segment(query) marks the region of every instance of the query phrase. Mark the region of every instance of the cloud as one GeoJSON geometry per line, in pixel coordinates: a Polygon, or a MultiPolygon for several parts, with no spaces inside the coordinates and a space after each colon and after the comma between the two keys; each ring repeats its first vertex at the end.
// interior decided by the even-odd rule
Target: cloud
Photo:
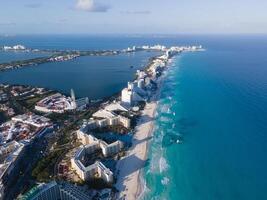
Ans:
{"type": "Polygon", "coordinates": [[[147,15],[151,13],[150,11],[146,10],[141,10],[139,11],[122,11],[121,14],[138,15],[147,15]]]}
{"type": "Polygon", "coordinates": [[[23,6],[30,8],[38,8],[42,6],[42,4],[40,3],[28,3],[30,4],[26,4],[23,6]]]}
{"type": "Polygon", "coordinates": [[[76,0],[76,4],[75,7],[78,11],[79,10],[90,12],[107,12],[110,8],[109,6],[100,4],[99,3],[95,3],[95,1],[93,0],[76,0]]]}

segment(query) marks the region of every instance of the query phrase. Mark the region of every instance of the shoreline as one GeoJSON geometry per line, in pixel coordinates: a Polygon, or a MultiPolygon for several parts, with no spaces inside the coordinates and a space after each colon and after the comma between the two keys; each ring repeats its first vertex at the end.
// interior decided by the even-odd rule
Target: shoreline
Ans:
{"type": "MultiPolygon", "coordinates": [[[[118,178],[117,182],[115,186],[117,190],[119,190],[117,198],[121,200],[133,200],[140,199],[144,193],[144,185],[140,184],[143,180],[142,173],[144,168],[147,164],[147,159],[149,151],[149,143],[153,136],[155,119],[156,112],[158,108],[158,104],[159,98],[161,91],[163,82],[165,79],[165,74],[160,76],[157,80],[158,88],[155,93],[151,98],[151,102],[147,103],[144,109],[135,129],[135,134],[134,134],[132,147],[127,151],[127,155],[118,162],[117,167],[118,178]],[[135,170],[130,174],[126,173],[130,170],[128,169],[134,166],[135,170]],[[133,156],[137,157],[139,160],[127,160],[125,159],[130,158],[133,156]]],[[[163,71],[166,72],[172,63],[172,59],[170,59],[167,65],[167,69],[163,71]]]]}
{"type": "Polygon", "coordinates": [[[153,46],[146,49],[147,48],[140,47],[136,47],[130,48],[118,50],[119,49],[101,50],[50,50],[46,49],[42,50],[36,49],[27,49],[27,48],[23,46],[24,49],[13,49],[5,50],[3,46],[2,48],[0,45],[0,52],[8,52],[15,53],[13,52],[40,53],[49,53],[52,55],[41,56],[34,58],[25,59],[19,60],[14,60],[6,62],[0,63],[0,71],[4,71],[22,68],[25,67],[41,65],[43,64],[57,62],[62,62],[72,60],[80,57],[101,56],[117,56],[115,55],[134,53],[143,51],[150,52],[161,52],[164,50],[154,48],[153,46]]]}

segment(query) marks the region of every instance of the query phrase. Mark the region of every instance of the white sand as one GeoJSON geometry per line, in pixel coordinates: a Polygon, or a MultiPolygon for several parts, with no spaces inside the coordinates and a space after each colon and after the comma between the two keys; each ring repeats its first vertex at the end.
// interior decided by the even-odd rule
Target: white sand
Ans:
{"type": "MultiPolygon", "coordinates": [[[[116,199],[123,200],[134,200],[138,199],[144,190],[144,186],[145,187],[141,181],[141,171],[147,163],[147,155],[149,146],[149,142],[152,136],[153,131],[154,127],[154,119],[161,90],[161,88],[165,75],[162,75],[156,80],[158,88],[155,94],[151,98],[151,102],[147,103],[144,109],[136,127],[135,132],[132,143],[132,147],[126,152],[128,152],[125,157],[118,161],[116,168],[117,168],[117,182],[115,186],[119,191],[116,199]]],[[[171,60],[168,61],[171,63],[171,60]]]]}
{"type": "Polygon", "coordinates": [[[135,132],[133,139],[132,147],[128,151],[128,155],[118,161],[117,168],[117,182],[115,186],[119,191],[118,195],[118,199],[123,200],[121,199],[130,200],[134,200],[138,199],[144,190],[144,186],[141,182],[141,171],[147,163],[147,155],[149,146],[149,142],[152,136],[154,125],[154,119],[156,111],[162,83],[164,78],[162,75],[157,81],[158,89],[152,98],[150,103],[147,103],[144,109],[136,127],[135,132]]]}
{"type": "Polygon", "coordinates": [[[117,182],[116,187],[120,192],[118,198],[120,199],[133,200],[138,199],[138,196],[143,189],[139,179],[140,170],[145,166],[147,158],[147,153],[148,143],[151,137],[153,129],[153,120],[157,105],[156,101],[150,102],[152,103],[147,103],[143,111],[137,126],[136,127],[136,131],[134,135],[132,147],[128,152],[128,155],[123,158],[119,161],[117,165],[118,173],[118,178],[117,182]]]}

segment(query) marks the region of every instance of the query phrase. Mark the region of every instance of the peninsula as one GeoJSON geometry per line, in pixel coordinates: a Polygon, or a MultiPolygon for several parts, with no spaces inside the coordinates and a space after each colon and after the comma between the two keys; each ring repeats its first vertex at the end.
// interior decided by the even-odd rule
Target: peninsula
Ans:
{"type": "Polygon", "coordinates": [[[19,194],[19,199],[36,199],[45,194],[61,195],[66,194],[74,196],[78,199],[103,198],[116,199],[122,198],[129,199],[135,199],[140,195],[142,188],[138,187],[140,172],[146,163],[148,144],[153,128],[153,121],[164,72],[168,68],[172,58],[178,54],[188,51],[202,51],[202,46],[165,47],[160,45],[150,46],[134,47],[118,51],[103,51],[98,55],[104,55],[132,52],[140,50],[154,50],[162,52],[161,56],[152,57],[144,70],[136,70],[136,78],[125,87],[119,94],[100,101],[91,101],[87,98],[77,99],[72,89],[70,97],[42,88],[33,88],[26,86],[17,86],[1,85],[1,105],[5,105],[4,118],[1,119],[0,134],[1,157],[3,161],[0,169],[1,175],[0,190],[2,195],[0,199],[15,199],[19,194]],[[47,189],[53,187],[53,191],[47,189]],[[8,112],[13,109],[13,113],[8,112]]]}
{"type": "Polygon", "coordinates": [[[34,66],[46,63],[53,62],[60,62],[74,59],[83,56],[99,56],[118,55],[124,53],[132,53],[138,51],[162,51],[167,50],[165,46],[158,45],[150,46],[142,46],[138,47],[134,46],[132,48],[130,47],[127,48],[122,50],[100,50],[96,51],[88,50],[87,51],[83,50],[84,51],[78,50],[55,50],[41,49],[43,50],[27,48],[25,46],[21,45],[16,45],[12,47],[10,46],[6,46],[0,47],[0,51],[14,52],[39,53],[46,53],[50,54],[50,56],[46,56],[29,59],[25,60],[21,60],[13,61],[5,63],[0,63],[0,71],[2,71],[19,68],[27,66],[34,66]]]}

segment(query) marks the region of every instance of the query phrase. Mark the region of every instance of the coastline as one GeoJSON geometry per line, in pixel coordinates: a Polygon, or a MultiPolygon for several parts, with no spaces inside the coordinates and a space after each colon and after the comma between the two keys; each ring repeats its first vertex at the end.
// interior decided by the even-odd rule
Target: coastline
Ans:
{"type": "MultiPolygon", "coordinates": [[[[153,133],[156,113],[159,99],[161,92],[162,84],[166,77],[167,70],[171,67],[172,57],[190,49],[194,52],[197,47],[172,47],[163,51],[163,55],[151,58],[144,70],[137,70],[134,82],[128,82],[128,86],[121,91],[121,96],[117,98],[113,96],[109,98],[106,102],[101,101],[97,102],[93,109],[86,110],[86,113],[79,114],[78,118],[74,121],[70,121],[75,117],[71,116],[67,116],[69,119],[67,127],[63,126],[63,133],[56,137],[53,144],[65,145],[71,142],[65,138],[70,137],[71,131],[82,119],[86,127],[89,122],[95,124],[93,128],[98,127],[102,128],[108,125],[115,126],[119,123],[126,128],[125,133],[132,133],[131,130],[133,130],[132,145],[129,149],[123,152],[127,156],[115,158],[117,162],[116,167],[116,171],[112,171],[102,163],[96,161],[97,165],[93,164],[88,168],[84,165],[80,166],[80,156],[73,155],[71,159],[71,169],[78,174],[83,181],[94,180],[95,176],[95,172],[91,175],[87,177],[89,170],[97,168],[99,177],[107,184],[115,183],[110,190],[110,196],[115,196],[116,199],[141,199],[144,193],[143,174],[144,169],[148,164],[148,157],[150,141],[153,133]],[[103,113],[103,107],[107,105],[111,106],[112,102],[116,103],[120,106],[124,105],[129,106],[126,110],[128,115],[135,117],[137,124],[133,127],[130,123],[130,119],[120,116],[114,121],[116,114],[112,114],[112,117],[108,116],[104,116],[105,123],[99,123],[98,116],[93,114],[95,111],[103,113]],[[64,143],[57,142],[63,137],[64,143]],[[141,106],[135,111],[135,105],[141,106]],[[95,117],[87,120],[91,116],[95,117]],[[122,122],[120,118],[124,118],[122,122]],[[98,163],[101,164],[99,168],[98,163]],[[100,105],[101,102],[104,104],[100,105]]],[[[53,164],[54,168],[53,174],[49,176],[48,181],[53,177],[57,177],[61,178],[56,169],[61,159],[62,163],[63,157],[54,156],[57,152],[50,149],[48,153],[56,158],[53,164]]],[[[113,147],[109,155],[115,155],[122,150],[121,143],[117,142],[115,151],[113,147]]],[[[71,97],[72,99],[70,106],[74,102],[76,106],[76,100],[72,91],[71,97]]],[[[51,173],[45,168],[44,168],[47,175],[51,173]]],[[[107,149],[102,149],[104,156],[107,149]]],[[[83,129],[78,130],[82,130],[82,134],[87,135],[83,129]]],[[[75,180],[72,175],[69,180],[75,180]]],[[[97,144],[97,149],[102,146],[97,144]]],[[[39,182],[44,182],[41,177],[39,182]]],[[[84,142],[83,145],[90,143],[84,142]]],[[[82,147],[84,152],[85,147],[82,147]]],[[[99,141],[97,139],[93,141],[99,141]]],[[[43,159],[47,159],[48,156],[43,159]]]]}
{"type": "MultiPolygon", "coordinates": [[[[132,147],[128,150],[127,155],[118,162],[117,167],[118,179],[116,184],[116,188],[119,192],[117,199],[134,200],[139,199],[143,196],[144,188],[140,183],[143,179],[142,174],[142,169],[146,166],[149,149],[149,143],[152,137],[154,129],[154,121],[156,113],[158,106],[158,102],[161,90],[162,84],[166,75],[164,74],[158,78],[156,82],[158,87],[155,93],[151,98],[151,102],[147,103],[137,124],[134,135],[132,147]]],[[[169,68],[172,61],[168,60],[167,69],[169,68]]],[[[165,72],[168,70],[164,70],[165,72]]]]}

